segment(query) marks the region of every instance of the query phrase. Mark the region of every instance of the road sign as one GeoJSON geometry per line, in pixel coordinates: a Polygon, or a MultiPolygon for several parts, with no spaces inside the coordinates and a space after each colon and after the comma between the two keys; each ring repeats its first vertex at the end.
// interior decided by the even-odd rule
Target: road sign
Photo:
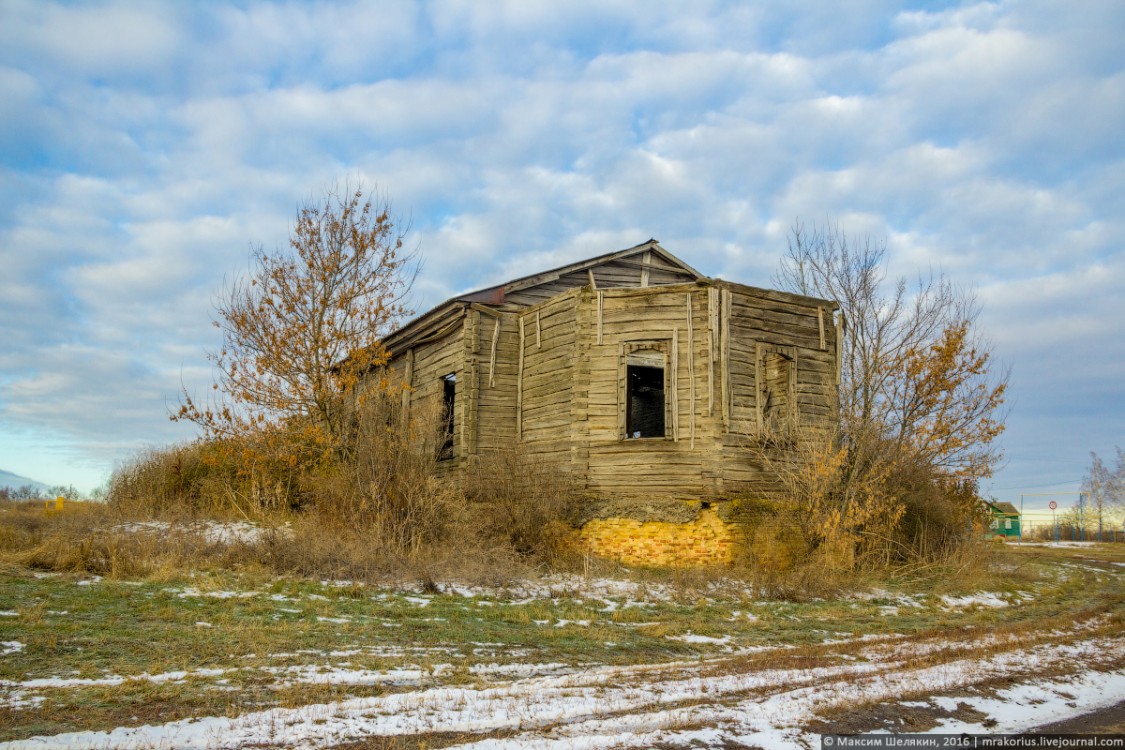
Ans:
{"type": "Polygon", "coordinates": [[[1049,504],[1049,509],[1054,510],[1058,507],[1056,502],[1052,500],[1049,504]]]}

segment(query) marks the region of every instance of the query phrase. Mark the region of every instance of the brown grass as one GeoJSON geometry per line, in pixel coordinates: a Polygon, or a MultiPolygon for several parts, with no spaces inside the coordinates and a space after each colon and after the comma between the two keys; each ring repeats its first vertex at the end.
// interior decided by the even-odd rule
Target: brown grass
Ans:
{"type": "Polygon", "coordinates": [[[389,399],[375,398],[356,419],[346,458],[292,466],[288,475],[276,474],[276,462],[260,461],[249,473],[237,464],[251,448],[200,442],[144,452],[113,474],[107,503],[67,503],[61,513],[45,513],[41,502],[7,503],[0,519],[0,560],[41,569],[79,571],[114,577],[155,576],[162,570],[255,567],[282,574],[362,581],[410,578],[430,587],[439,578],[499,583],[563,561],[573,496],[560,474],[546,470],[513,448],[475,460],[463,485],[439,473],[433,416],[418,408],[408,421],[389,399]],[[211,520],[251,520],[263,531],[256,540],[228,543],[210,541],[199,524],[211,520]]]}

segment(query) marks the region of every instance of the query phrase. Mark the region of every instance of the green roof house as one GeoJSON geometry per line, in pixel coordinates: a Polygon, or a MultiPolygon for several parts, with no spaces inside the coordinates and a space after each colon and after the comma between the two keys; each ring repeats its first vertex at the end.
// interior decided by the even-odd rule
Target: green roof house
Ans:
{"type": "Polygon", "coordinates": [[[983,501],[987,514],[987,527],[985,531],[985,537],[991,539],[1001,539],[1016,538],[1020,537],[1020,513],[1011,502],[997,502],[983,501]]]}

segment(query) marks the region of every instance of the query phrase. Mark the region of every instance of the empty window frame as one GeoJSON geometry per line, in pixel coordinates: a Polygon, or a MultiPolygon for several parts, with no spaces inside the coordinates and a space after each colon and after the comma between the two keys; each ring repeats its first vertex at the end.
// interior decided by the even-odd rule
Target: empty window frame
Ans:
{"type": "Polygon", "coordinates": [[[625,439],[667,438],[668,411],[669,407],[666,350],[665,344],[629,344],[625,352],[623,377],[624,435],[625,439]]]}
{"type": "Polygon", "coordinates": [[[456,373],[451,373],[442,377],[442,400],[441,423],[442,427],[441,442],[438,459],[443,460],[454,458],[454,411],[456,396],[456,373]]]}
{"type": "Polygon", "coordinates": [[[792,437],[795,431],[797,416],[796,389],[796,357],[794,348],[758,344],[756,369],[757,397],[757,420],[759,432],[762,436],[792,437]]]}

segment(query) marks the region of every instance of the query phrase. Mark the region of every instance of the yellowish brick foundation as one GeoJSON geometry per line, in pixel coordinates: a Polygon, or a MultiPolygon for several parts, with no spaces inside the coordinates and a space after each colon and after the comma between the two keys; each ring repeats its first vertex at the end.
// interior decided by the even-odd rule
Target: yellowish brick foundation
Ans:
{"type": "Polygon", "coordinates": [[[745,530],[738,524],[723,521],[713,508],[703,508],[695,521],[688,523],[676,523],[657,521],[641,521],[625,518],[594,519],[585,523],[579,532],[579,540],[583,546],[595,555],[615,559],[626,564],[648,566],[681,566],[719,564],[730,564],[740,546],[745,544],[745,530]]]}

